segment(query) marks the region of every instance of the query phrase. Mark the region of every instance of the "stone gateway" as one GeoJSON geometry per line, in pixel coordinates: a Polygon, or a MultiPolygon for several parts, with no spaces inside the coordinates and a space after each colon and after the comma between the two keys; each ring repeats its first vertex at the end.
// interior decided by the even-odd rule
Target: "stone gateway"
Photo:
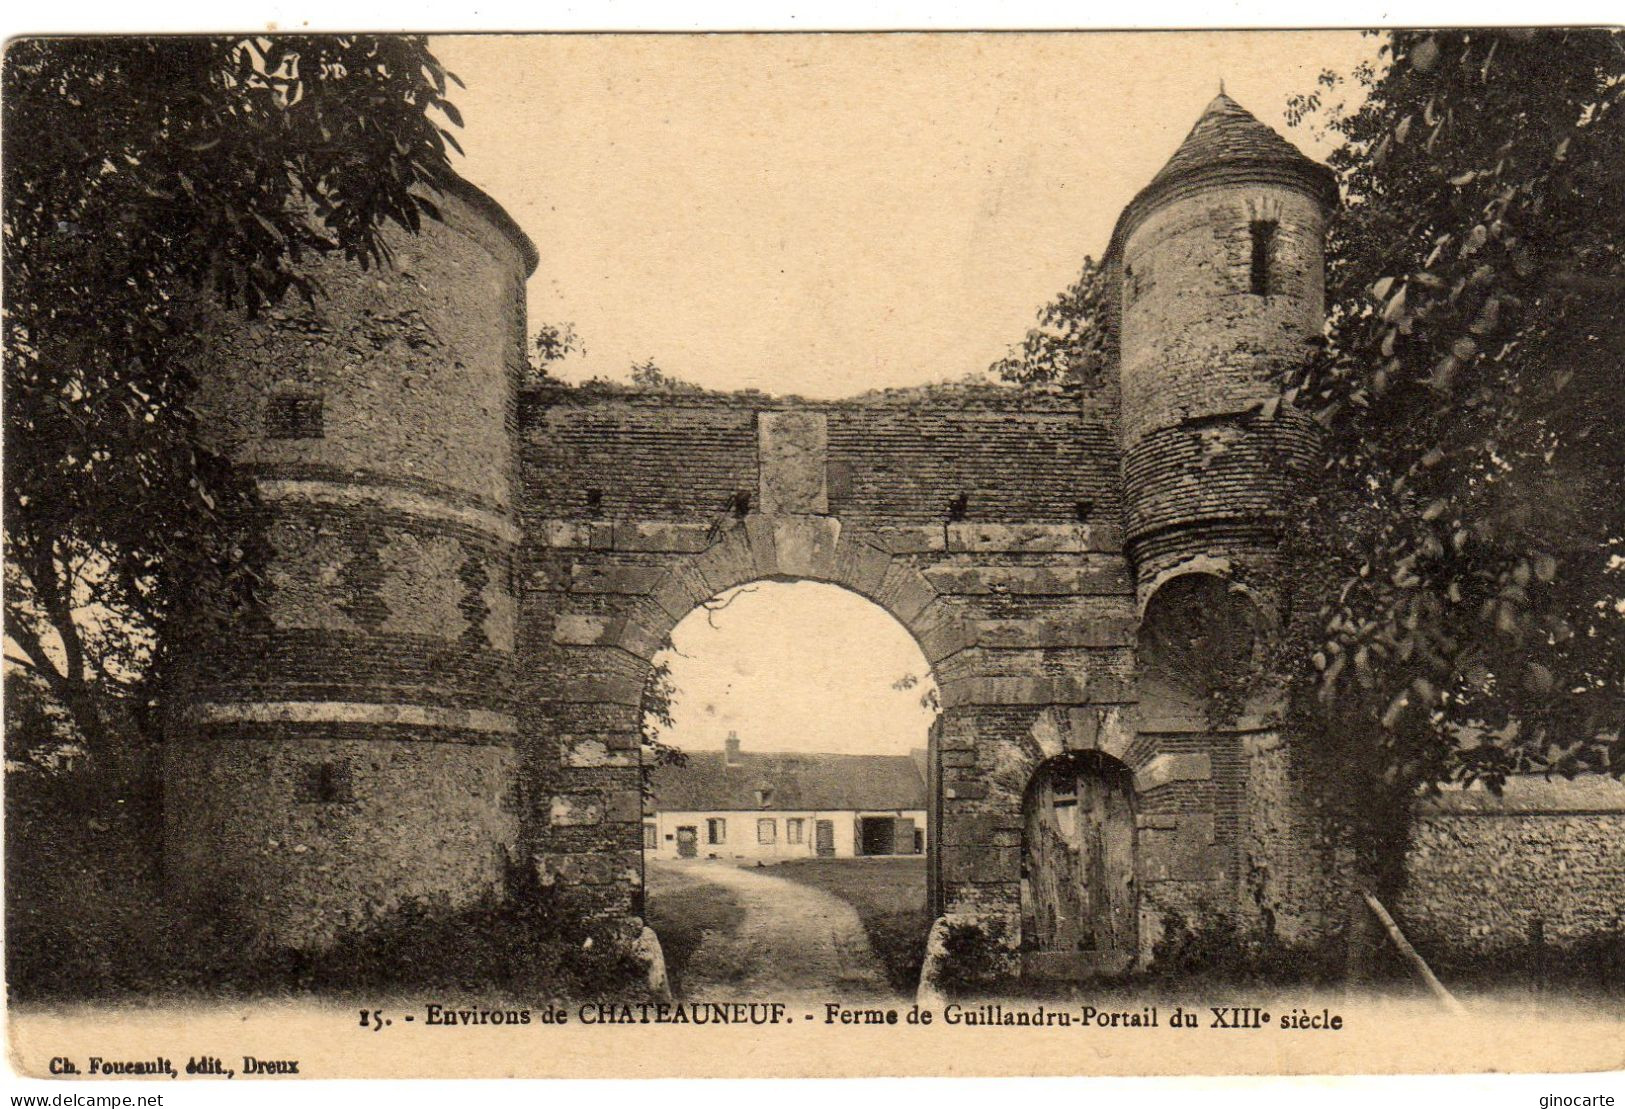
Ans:
{"type": "MultiPolygon", "coordinates": [[[[635,394],[526,384],[524,287],[538,254],[502,208],[468,184],[446,185],[441,220],[391,240],[392,263],[365,271],[335,260],[315,263],[325,298],[313,307],[286,305],[251,323],[222,315],[198,404],[217,446],[255,478],[270,555],[266,605],[192,665],[166,750],[166,868],[177,905],[246,928],[254,943],[320,947],[415,898],[455,906],[495,888],[508,859],[523,859],[592,916],[633,924],[642,912],[641,699],[653,656],[672,627],[703,600],[760,579],[831,582],[873,600],[912,632],[933,669],[943,705],[926,758],[930,895],[936,915],[999,922],[1032,973],[1084,973],[1144,963],[1168,911],[1264,920],[1289,943],[1314,940],[1342,909],[1331,862],[1314,834],[1292,740],[1262,704],[1217,727],[1202,708],[1229,662],[1246,659],[1277,617],[1275,599],[1249,584],[1270,558],[1285,484],[1314,457],[1307,421],[1270,405],[1272,374],[1322,332],[1324,227],[1338,193],[1332,176],[1222,94],[1117,222],[1104,262],[1119,295],[1108,325],[1117,370],[1097,392],[1062,398],[988,386],[815,403],[750,395],[635,394]]],[[[1434,812],[1423,838],[1440,913],[1483,898],[1443,893],[1449,874],[1450,812],[1434,812]]],[[[1615,833],[1596,867],[1565,872],[1574,897],[1609,904],[1624,870],[1615,833]]],[[[1503,907],[1484,935],[1521,928],[1520,903],[1503,907]]],[[[1565,916],[1595,925],[1606,911],[1565,916]]]]}

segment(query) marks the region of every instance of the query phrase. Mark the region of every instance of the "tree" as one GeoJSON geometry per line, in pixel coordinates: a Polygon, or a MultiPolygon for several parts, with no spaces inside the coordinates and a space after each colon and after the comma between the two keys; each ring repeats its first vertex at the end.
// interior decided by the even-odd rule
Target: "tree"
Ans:
{"type": "Polygon", "coordinates": [[[1108,284],[1105,273],[1092,258],[1085,258],[1079,277],[1053,300],[1037,310],[1038,327],[1029,330],[1021,345],[989,368],[1001,380],[1029,386],[1047,386],[1086,391],[1095,387],[1109,367],[1105,318],[1108,284]]]}
{"type": "MultiPolygon", "coordinates": [[[[652,667],[644,688],[640,721],[641,759],[641,788],[645,798],[652,797],[652,771],[659,766],[680,766],[686,764],[686,755],[680,748],[662,741],[663,732],[673,726],[672,705],[677,695],[677,689],[672,679],[669,661],[662,657],[652,667]]],[[[672,650],[669,636],[661,652],[672,650]]]]}
{"type": "Polygon", "coordinates": [[[549,367],[573,354],[586,354],[586,348],[572,323],[567,322],[560,324],[547,323],[540,325],[532,338],[528,361],[530,376],[533,382],[554,381],[549,367]]]}
{"type": "Polygon", "coordinates": [[[104,709],[108,695],[128,695],[163,671],[162,659],[185,634],[181,615],[221,611],[252,596],[254,537],[235,530],[253,490],[199,443],[198,415],[188,406],[201,367],[192,325],[200,304],[211,299],[250,314],[291,294],[311,299],[321,294],[300,269],[306,255],[338,253],[365,267],[385,260],[384,225],[415,229],[436,210],[425,189],[450,173],[447,147],[457,145],[438,120],[461,123],[446,94],[448,75],[417,36],[268,36],[258,37],[27,39],[9,44],[4,67],[5,516],[8,658],[36,673],[68,710],[93,753],[113,740],[104,709]]]}
{"type": "Polygon", "coordinates": [[[1322,97],[1343,86],[1334,74],[1291,105],[1295,117],[1323,111],[1343,145],[1331,156],[1346,197],[1330,228],[1327,349],[1287,375],[1281,401],[1308,409],[1325,428],[1325,468],[1304,491],[1282,550],[1281,574],[1293,611],[1274,669],[1285,680],[1296,727],[1309,731],[1333,810],[1352,832],[1371,881],[1397,881],[1405,808],[1416,792],[1453,779],[1499,786],[1511,772],[1624,774],[1625,575],[1625,433],[1621,429],[1625,215],[1625,35],[1599,31],[1393,32],[1383,51],[1390,64],[1353,75],[1364,100],[1356,110],[1323,107],[1322,97]]]}

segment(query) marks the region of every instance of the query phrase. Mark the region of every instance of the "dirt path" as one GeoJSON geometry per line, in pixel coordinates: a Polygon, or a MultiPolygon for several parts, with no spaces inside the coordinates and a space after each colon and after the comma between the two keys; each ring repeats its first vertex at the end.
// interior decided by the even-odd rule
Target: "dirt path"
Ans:
{"type": "Polygon", "coordinates": [[[788,1002],[888,998],[892,996],[854,907],[831,894],[776,875],[773,868],[745,869],[719,862],[649,861],[649,868],[670,868],[728,889],[745,912],[732,936],[709,931],[690,960],[685,975],[685,997],[690,1000],[764,999],[788,1002]]]}

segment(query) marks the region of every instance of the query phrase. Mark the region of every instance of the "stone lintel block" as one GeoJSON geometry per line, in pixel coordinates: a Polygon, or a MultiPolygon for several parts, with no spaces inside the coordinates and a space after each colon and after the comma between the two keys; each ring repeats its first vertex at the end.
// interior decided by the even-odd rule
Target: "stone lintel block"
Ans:
{"type": "Polygon", "coordinates": [[[622,620],[617,617],[595,614],[562,613],[556,619],[553,630],[552,642],[561,645],[591,645],[612,644],[618,641],[622,620]]]}
{"type": "Polygon", "coordinates": [[[925,570],[925,576],[938,591],[947,594],[983,595],[998,594],[1043,596],[1129,595],[1133,592],[1126,568],[1050,566],[986,567],[936,566],[925,570]]]}
{"type": "Polygon", "coordinates": [[[591,550],[598,551],[609,551],[615,547],[616,527],[613,521],[607,520],[596,520],[590,522],[588,526],[588,545],[591,550]]]}
{"type": "Polygon", "coordinates": [[[949,768],[967,768],[976,766],[976,754],[974,750],[946,750],[941,753],[941,766],[949,768]]]}
{"type": "Polygon", "coordinates": [[[944,795],[946,799],[961,800],[978,800],[985,799],[989,793],[989,787],[986,781],[971,779],[952,781],[944,785],[944,795]]]}
{"type": "Polygon", "coordinates": [[[1121,553],[1123,546],[1123,535],[1121,526],[1113,523],[1096,523],[1085,525],[1084,550],[1088,552],[1109,553],[1121,553]]]}
{"type": "Polygon", "coordinates": [[[590,527],[588,523],[553,519],[544,521],[539,530],[542,541],[546,546],[556,548],[588,548],[590,540],[590,527]]]}
{"type": "Polygon", "coordinates": [[[879,526],[873,531],[876,537],[890,553],[899,555],[908,554],[941,553],[947,549],[947,538],[944,526],[935,524],[879,526]]]}
{"type": "Polygon", "coordinates": [[[1204,781],[1212,779],[1211,758],[1206,753],[1172,753],[1164,752],[1156,755],[1135,773],[1135,787],[1137,791],[1144,792],[1168,783],[1180,781],[1204,781]]]}
{"type": "Polygon", "coordinates": [[[643,816],[643,798],[640,790],[635,788],[627,790],[616,790],[609,795],[605,816],[606,821],[613,823],[641,823],[643,816]]]}
{"type": "Polygon", "coordinates": [[[604,817],[604,804],[597,793],[567,793],[553,795],[550,800],[549,811],[549,823],[556,827],[568,827],[600,824],[604,817]]]}
{"type": "Polygon", "coordinates": [[[1198,706],[1176,711],[1143,711],[1140,726],[1142,733],[1163,735],[1179,735],[1225,733],[1254,733],[1271,731],[1279,726],[1279,720],[1271,716],[1251,714],[1242,715],[1226,720],[1215,720],[1198,706]]]}
{"type": "Polygon", "coordinates": [[[989,619],[976,622],[978,642],[984,645],[1006,648],[1039,648],[1078,647],[1087,648],[1126,647],[1135,645],[1137,622],[1132,613],[1126,612],[1119,615],[1092,618],[1070,617],[1024,620],[989,619]]]}
{"type": "Polygon", "coordinates": [[[777,565],[781,574],[828,581],[836,575],[836,556],[842,523],[832,516],[798,515],[773,518],[773,530],[777,565]]]}
{"type": "Polygon", "coordinates": [[[660,567],[601,565],[589,562],[576,562],[572,568],[570,589],[575,592],[634,595],[645,594],[658,586],[666,572],[660,567]]]}
{"type": "Polygon", "coordinates": [[[1141,813],[1136,815],[1136,828],[1146,829],[1172,831],[1178,826],[1180,816],[1176,813],[1141,813]]]}
{"type": "Polygon", "coordinates": [[[944,753],[954,750],[974,750],[978,744],[975,732],[944,729],[939,741],[939,748],[944,753]]]}
{"type": "Polygon", "coordinates": [[[827,463],[828,443],[827,412],[807,409],[758,412],[757,417],[760,507],[763,513],[805,513],[822,514],[828,512],[827,463]]]}
{"type": "Polygon", "coordinates": [[[988,675],[945,682],[941,689],[944,707],[978,705],[1084,705],[1095,699],[1092,685],[1081,676],[1016,675],[988,675]]]}
{"type": "Polygon", "coordinates": [[[564,765],[573,768],[634,767],[639,764],[638,750],[612,749],[609,744],[612,736],[579,736],[561,735],[559,739],[562,751],[564,765]]]}
{"type": "Polygon", "coordinates": [[[620,883],[636,882],[639,868],[637,860],[622,852],[601,853],[544,853],[535,858],[539,880],[545,885],[562,884],[566,886],[605,886],[620,883]]]}
{"type": "Polygon", "coordinates": [[[578,674],[563,678],[555,684],[551,691],[553,700],[564,702],[585,703],[606,703],[630,706],[641,706],[644,687],[644,680],[627,675],[604,675],[578,674]]]}
{"type": "Polygon", "coordinates": [[[978,552],[1001,553],[1021,552],[1044,553],[1082,553],[1088,549],[1085,543],[1088,527],[1080,524],[1010,524],[962,522],[948,524],[946,548],[949,552],[978,552]]]}
{"type": "Polygon", "coordinates": [[[711,544],[710,528],[703,524],[672,522],[633,522],[623,521],[616,524],[615,539],[616,550],[642,552],[691,554],[703,551],[711,544]]]}
{"type": "Polygon", "coordinates": [[[836,549],[834,579],[864,595],[872,598],[879,594],[891,562],[890,552],[858,536],[848,529],[842,533],[836,549]]]}

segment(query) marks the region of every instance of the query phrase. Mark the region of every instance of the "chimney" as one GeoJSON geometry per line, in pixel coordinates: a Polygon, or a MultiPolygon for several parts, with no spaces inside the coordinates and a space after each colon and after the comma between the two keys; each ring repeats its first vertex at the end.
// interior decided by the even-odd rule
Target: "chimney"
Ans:
{"type": "Polygon", "coordinates": [[[725,743],[725,766],[736,766],[740,764],[740,742],[736,731],[730,731],[725,743]]]}

